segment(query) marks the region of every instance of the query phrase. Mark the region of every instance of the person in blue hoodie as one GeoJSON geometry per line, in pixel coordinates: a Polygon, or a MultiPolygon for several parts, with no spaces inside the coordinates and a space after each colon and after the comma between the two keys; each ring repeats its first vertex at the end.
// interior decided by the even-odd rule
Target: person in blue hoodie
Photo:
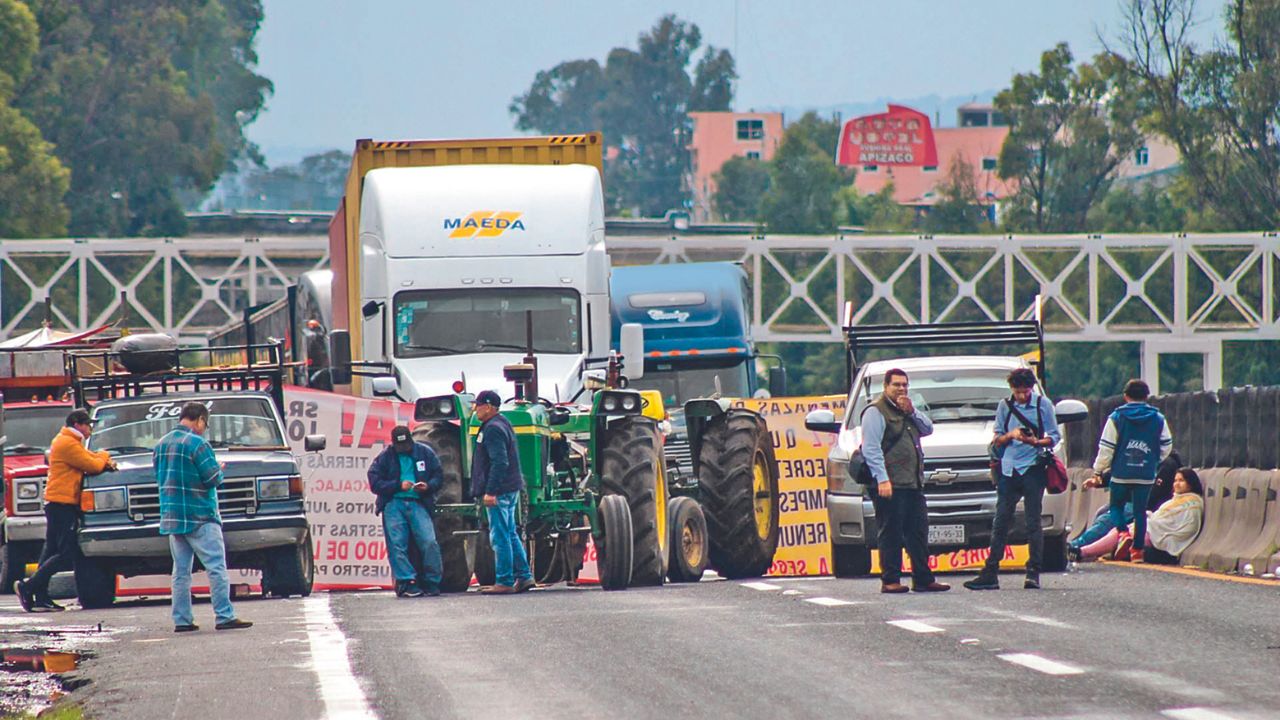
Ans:
{"type": "Polygon", "coordinates": [[[510,594],[523,592],[534,587],[527,556],[516,525],[516,509],[523,483],[514,431],[509,422],[499,411],[501,400],[496,391],[486,390],[476,395],[474,415],[481,422],[473,455],[471,478],[473,495],[483,498],[490,526],[490,539],[495,557],[495,584],[480,590],[485,594],[510,594]]]}
{"type": "Polygon", "coordinates": [[[391,442],[371,464],[367,475],[371,491],[377,495],[375,514],[382,515],[388,558],[394,578],[396,596],[403,597],[439,596],[443,568],[441,554],[430,512],[436,494],[443,485],[443,471],[437,455],[428,445],[414,441],[408,426],[398,425],[391,430],[391,442]],[[409,542],[416,543],[423,567],[420,581],[409,558],[409,542]]]}
{"type": "MultiPolygon", "coordinates": [[[[1150,392],[1149,386],[1139,378],[1128,382],[1124,390],[1124,403],[1110,415],[1104,428],[1093,467],[1094,475],[1085,482],[1085,487],[1102,487],[1104,474],[1110,471],[1110,513],[1113,527],[1124,528],[1124,508],[1127,502],[1136,510],[1146,508],[1159,465],[1173,450],[1173,438],[1165,417],[1147,402],[1150,392]]],[[[1122,531],[1121,545],[1131,545],[1131,562],[1142,563],[1146,532],[1146,512],[1133,512],[1134,530],[1132,537],[1122,531]]]]}

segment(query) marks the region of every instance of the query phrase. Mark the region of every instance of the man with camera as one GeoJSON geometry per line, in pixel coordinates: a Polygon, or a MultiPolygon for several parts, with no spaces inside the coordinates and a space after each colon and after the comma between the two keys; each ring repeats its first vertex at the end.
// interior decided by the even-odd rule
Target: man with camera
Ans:
{"type": "Polygon", "coordinates": [[[1000,402],[996,412],[994,445],[1000,449],[1000,468],[997,489],[997,506],[992,528],[990,553],[979,576],[962,584],[970,590],[999,590],[998,570],[1005,551],[1008,534],[1019,499],[1023,502],[1029,549],[1024,589],[1039,589],[1043,550],[1043,530],[1041,522],[1041,511],[1046,482],[1046,461],[1051,459],[1047,455],[1061,439],[1053,405],[1044,395],[1035,392],[1037,380],[1033,370],[1024,367],[1013,370],[1006,379],[1011,390],[1011,397],[1000,402]]]}

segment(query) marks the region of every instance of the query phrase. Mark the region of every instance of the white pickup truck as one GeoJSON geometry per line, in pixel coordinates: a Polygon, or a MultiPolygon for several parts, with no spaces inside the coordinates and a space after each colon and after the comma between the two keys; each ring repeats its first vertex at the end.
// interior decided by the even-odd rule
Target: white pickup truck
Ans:
{"type": "MultiPolygon", "coordinates": [[[[878,530],[874,509],[866,488],[848,475],[849,459],[862,443],[860,420],[863,410],[882,394],[884,372],[897,367],[909,374],[911,400],[934,422],[934,432],[920,442],[925,455],[924,486],[929,512],[929,546],[931,554],[988,547],[998,497],[991,479],[987,448],[992,438],[997,404],[1011,394],[1005,378],[1017,367],[1034,367],[1043,379],[1043,365],[1020,356],[978,355],[902,357],[857,365],[857,352],[877,348],[900,347],[930,348],[1019,343],[1036,343],[1043,359],[1043,336],[1037,321],[1004,323],[964,323],[906,326],[869,326],[846,328],[852,381],[844,417],[840,420],[829,410],[815,410],[806,417],[807,429],[838,434],[828,457],[828,510],[833,548],[834,575],[845,577],[869,574],[878,530]]],[[[1067,563],[1066,494],[1045,495],[1041,520],[1044,531],[1043,571],[1062,571],[1067,563]]],[[[1060,400],[1054,408],[1060,425],[1087,418],[1087,406],[1076,400],[1060,400]]],[[[1007,540],[1011,546],[1027,542],[1022,507],[1020,502],[1007,540]]],[[[1054,452],[1061,454],[1065,446],[1061,442],[1054,452]]]]}

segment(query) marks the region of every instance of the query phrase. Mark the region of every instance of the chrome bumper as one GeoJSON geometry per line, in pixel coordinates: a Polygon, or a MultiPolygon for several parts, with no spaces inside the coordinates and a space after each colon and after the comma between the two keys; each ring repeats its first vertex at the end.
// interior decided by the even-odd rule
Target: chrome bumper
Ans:
{"type": "MultiPolygon", "coordinates": [[[[123,528],[82,528],[79,535],[79,545],[84,556],[107,558],[133,558],[170,557],[168,536],[159,535],[159,523],[148,524],[123,528]]],[[[223,527],[224,544],[228,555],[302,543],[307,533],[307,520],[303,517],[257,518],[250,520],[224,520],[223,527]]]]}
{"type": "Polygon", "coordinates": [[[4,536],[6,542],[38,541],[43,543],[46,533],[46,518],[42,514],[33,516],[5,516],[4,521],[4,536]]]}
{"type": "MultiPolygon", "coordinates": [[[[966,547],[971,549],[989,546],[991,526],[995,515],[997,500],[996,491],[987,492],[946,494],[926,493],[930,525],[965,524],[966,547]]],[[[877,529],[874,507],[869,497],[860,495],[828,494],[827,501],[832,543],[842,545],[875,546],[877,529]]],[[[1041,522],[1046,538],[1066,533],[1065,518],[1068,497],[1063,493],[1043,496],[1041,522]]],[[[1019,502],[1010,530],[1009,544],[1026,543],[1025,521],[1021,502],[1019,502]]]]}

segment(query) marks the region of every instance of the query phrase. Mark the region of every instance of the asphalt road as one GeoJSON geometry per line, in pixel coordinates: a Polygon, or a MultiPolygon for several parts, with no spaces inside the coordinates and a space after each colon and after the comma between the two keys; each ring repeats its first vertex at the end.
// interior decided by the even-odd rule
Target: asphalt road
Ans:
{"type": "MultiPolygon", "coordinates": [[[[609,593],[593,588],[552,587],[513,597],[465,595],[407,600],[382,592],[317,595],[309,599],[240,602],[240,615],[259,623],[245,632],[214,632],[208,603],[197,605],[198,634],[172,635],[166,602],[131,602],[106,611],[77,611],[38,618],[44,628],[103,625],[104,633],[77,675],[91,682],[75,693],[92,718],[246,717],[523,718],[891,718],[1277,718],[1280,706],[1280,584],[1243,584],[1123,566],[1090,565],[1073,574],[1046,576],[1044,591],[1023,591],[1017,575],[1005,575],[1002,591],[882,596],[875,580],[817,579],[726,581],[609,593]]],[[[23,617],[8,597],[0,602],[0,632],[17,628],[23,617]]]]}

